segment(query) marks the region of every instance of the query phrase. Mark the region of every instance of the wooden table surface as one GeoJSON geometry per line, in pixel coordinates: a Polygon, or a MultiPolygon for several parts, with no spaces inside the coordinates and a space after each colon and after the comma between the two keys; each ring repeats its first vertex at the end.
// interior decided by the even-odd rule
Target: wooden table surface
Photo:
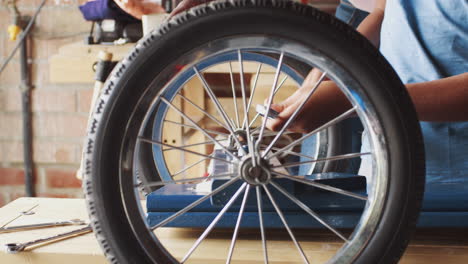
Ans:
{"type": "MultiPolygon", "coordinates": [[[[459,264],[468,263],[468,229],[427,229],[418,231],[400,263],[405,264],[459,264]]],[[[93,234],[83,235],[16,254],[8,254],[2,249],[0,253],[0,263],[5,264],[59,264],[82,264],[107,263],[93,234]]],[[[24,215],[9,224],[9,226],[78,218],[87,221],[84,199],[31,198],[20,198],[1,208],[0,209],[0,227],[16,217],[22,212],[35,206],[33,215],[24,215]]],[[[227,253],[232,234],[230,230],[214,232],[196,251],[190,263],[222,263],[227,253]]],[[[307,233],[307,240],[300,240],[302,245],[314,263],[321,263],[330,257],[339,248],[340,244],[336,239],[325,231],[314,231],[313,236],[307,233]]],[[[172,253],[179,259],[186,251],[201,234],[201,230],[174,228],[164,228],[157,231],[157,235],[172,253]]],[[[236,245],[233,263],[262,263],[262,253],[260,244],[256,239],[259,235],[257,231],[241,230],[240,239],[236,245]]],[[[276,256],[281,259],[274,263],[301,263],[294,245],[287,238],[287,233],[276,230],[273,234],[269,233],[268,248],[272,257],[276,256]]],[[[76,226],[68,226],[0,234],[0,246],[13,242],[24,242],[80,228],[76,226]]]]}
{"type": "MultiPolygon", "coordinates": [[[[26,251],[15,254],[6,254],[4,248],[4,244],[9,243],[20,243],[46,237],[80,228],[83,226],[65,226],[63,227],[57,227],[0,234],[0,263],[5,264],[40,264],[44,263],[51,264],[59,263],[64,264],[82,264],[107,263],[102,253],[99,246],[92,233],[39,247],[31,251],[26,251]]],[[[13,221],[7,226],[11,226],[76,219],[88,221],[84,199],[33,198],[20,198],[0,208],[0,227],[20,215],[20,212],[28,210],[37,205],[33,210],[34,214],[30,215],[24,215],[13,221]]]]}

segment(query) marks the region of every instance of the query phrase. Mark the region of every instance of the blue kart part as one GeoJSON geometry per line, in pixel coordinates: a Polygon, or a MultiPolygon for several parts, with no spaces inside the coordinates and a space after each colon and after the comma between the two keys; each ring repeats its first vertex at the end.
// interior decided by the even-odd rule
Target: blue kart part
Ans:
{"type": "MultiPolygon", "coordinates": [[[[426,228],[441,227],[466,227],[468,222],[468,178],[461,183],[448,180],[442,181],[434,181],[430,178],[427,182],[422,211],[417,226],[426,228]]],[[[287,187],[288,191],[293,193],[302,201],[318,213],[329,223],[338,228],[354,228],[360,218],[364,204],[363,202],[337,194],[318,190],[312,187],[304,189],[301,185],[287,187]]],[[[150,225],[156,224],[208,193],[204,192],[197,192],[194,185],[168,185],[152,193],[147,198],[147,219],[150,225]]],[[[189,212],[171,222],[167,227],[184,227],[203,228],[208,226],[225,203],[225,197],[229,197],[240,186],[233,186],[216,195],[210,200],[206,201],[189,212]]],[[[300,228],[323,228],[325,227],[277,192],[272,192],[285,214],[291,227],[300,228]]],[[[329,185],[351,190],[357,193],[365,193],[365,177],[346,174],[336,175],[329,175],[335,182],[323,182],[329,185]]],[[[259,228],[257,208],[253,196],[248,201],[242,227],[253,228],[259,228]]],[[[270,228],[283,228],[282,223],[266,197],[264,197],[264,226],[270,228]]],[[[239,204],[235,204],[218,223],[217,227],[230,228],[234,227],[239,209],[239,204]]],[[[213,185],[214,189],[225,181],[214,181],[213,185]]],[[[312,175],[308,178],[324,178],[324,175],[312,175]]]]}

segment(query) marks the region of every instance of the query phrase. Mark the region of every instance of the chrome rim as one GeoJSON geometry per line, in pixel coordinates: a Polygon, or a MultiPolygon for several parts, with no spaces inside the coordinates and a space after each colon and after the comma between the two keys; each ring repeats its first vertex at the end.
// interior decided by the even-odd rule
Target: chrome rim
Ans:
{"type": "MultiPolygon", "coordinates": [[[[331,59],[313,49],[286,39],[261,36],[241,36],[217,40],[190,52],[170,66],[153,81],[142,99],[153,93],[151,105],[140,104],[133,115],[138,125],[138,137],[127,137],[127,141],[122,146],[121,179],[130,177],[134,180],[131,186],[122,184],[122,195],[128,218],[137,237],[148,254],[156,260],[162,256],[152,254],[154,247],[164,246],[164,241],[157,238],[157,230],[237,182],[242,183],[213,220],[182,257],[171,257],[171,249],[166,247],[167,259],[173,262],[186,263],[214,228],[220,219],[237,200],[241,201],[225,263],[229,263],[232,259],[248,197],[256,196],[261,245],[265,264],[275,260],[268,250],[268,229],[264,227],[262,193],[267,197],[280,219],[302,262],[309,263],[308,251],[303,248],[294,231],[289,224],[277,199],[288,199],[341,240],[341,248],[326,262],[335,263],[347,263],[352,261],[366,245],[373,235],[384,208],[384,202],[387,194],[388,172],[386,140],[381,133],[382,129],[371,102],[357,80],[331,59]],[[297,85],[302,82],[302,76],[284,62],[290,58],[322,70],[323,74],[306,98],[311,96],[318,86],[326,77],[336,82],[354,107],[309,133],[295,136],[290,143],[279,146],[282,136],[288,133],[287,126],[299,112],[300,108],[279,132],[272,133],[265,128],[266,121],[251,111],[258,77],[262,75],[262,67],[273,67],[271,85],[266,101],[267,110],[280,90],[284,79],[292,79],[297,85]],[[144,183],[151,186],[164,186],[174,184],[198,183],[216,179],[226,179],[225,183],[156,225],[147,225],[145,208],[141,201],[141,184],[131,169],[135,152],[140,144],[148,144],[152,147],[157,170],[161,180],[144,183]],[[306,156],[306,160],[276,163],[277,158],[285,152],[294,156],[303,155],[293,147],[300,146],[305,140],[353,115],[357,115],[368,133],[370,151],[321,158],[306,156]],[[315,211],[281,186],[277,179],[283,179],[365,201],[365,207],[358,223],[348,236],[320,217],[320,212],[315,211]],[[371,161],[371,171],[366,195],[323,184],[302,175],[291,174],[291,170],[285,169],[331,160],[349,159],[366,155],[371,161]],[[241,96],[232,101],[233,114],[229,114],[204,76],[212,67],[227,67],[231,80],[231,96],[236,98],[237,93],[234,88],[233,73],[238,72],[241,96]],[[203,140],[193,143],[178,142],[174,144],[162,140],[166,125],[181,126],[198,132],[203,140]],[[187,85],[190,80],[198,80],[204,92],[211,101],[212,112],[205,111],[188,97],[185,89],[191,89],[187,85]],[[197,166],[207,166],[207,160],[229,164],[224,171],[210,174],[206,177],[184,175],[197,166]],[[180,169],[172,168],[165,155],[170,152],[198,156],[199,160],[180,169]],[[195,109],[212,123],[216,123],[221,129],[215,130],[203,125],[179,106],[181,101],[195,109]],[[248,97],[245,79],[246,66],[251,64],[255,67],[250,93],[253,97],[248,97]],[[213,153],[202,153],[191,150],[191,147],[213,145],[213,153]],[[179,121],[169,120],[168,115],[176,116],[179,121]],[[142,122],[136,117],[146,112],[142,122]],[[283,195],[279,197],[273,196],[272,190],[283,195]],[[149,128],[152,134],[145,133],[149,128]]],[[[129,125],[127,129],[129,135],[134,126],[129,125]]]]}

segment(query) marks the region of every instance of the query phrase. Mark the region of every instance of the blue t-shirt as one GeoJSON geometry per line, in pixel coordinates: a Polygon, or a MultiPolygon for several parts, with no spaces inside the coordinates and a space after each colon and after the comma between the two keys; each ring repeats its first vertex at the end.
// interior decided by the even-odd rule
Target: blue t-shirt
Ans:
{"type": "MultiPolygon", "coordinates": [[[[468,0],[387,0],[384,19],[381,30],[381,39],[380,50],[396,71],[403,82],[408,83],[431,81],[468,72],[468,0]]],[[[468,182],[468,122],[453,122],[449,123],[421,122],[424,139],[426,158],[426,178],[428,182],[468,182]]]]}

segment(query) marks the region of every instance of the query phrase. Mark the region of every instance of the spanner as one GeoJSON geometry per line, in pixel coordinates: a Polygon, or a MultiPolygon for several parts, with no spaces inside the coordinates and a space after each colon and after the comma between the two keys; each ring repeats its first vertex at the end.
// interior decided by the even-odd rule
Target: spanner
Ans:
{"type": "Polygon", "coordinates": [[[23,251],[29,247],[36,245],[42,244],[46,244],[66,239],[77,236],[83,235],[92,232],[92,229],[90,225],[87,225],[87,226],[79,229],[64,233],[56,235],[46,238],[39,239],[32,241],[24,243],[10,243],[5,245],[7,254],[8,253],[17,253],[23,251]]]}
{"type": "Polygon", "coordinates": [[[51,227],[59,226],[76,225],[82,225],[86,224],[85,221],[78,219],[71,219],[73,220],[63,221],[53,222],[36,224],[26,225],[15,226],[9,227],[4,227],[0,228],[0,233],[12,232],[26,230],[51,227]]]}

